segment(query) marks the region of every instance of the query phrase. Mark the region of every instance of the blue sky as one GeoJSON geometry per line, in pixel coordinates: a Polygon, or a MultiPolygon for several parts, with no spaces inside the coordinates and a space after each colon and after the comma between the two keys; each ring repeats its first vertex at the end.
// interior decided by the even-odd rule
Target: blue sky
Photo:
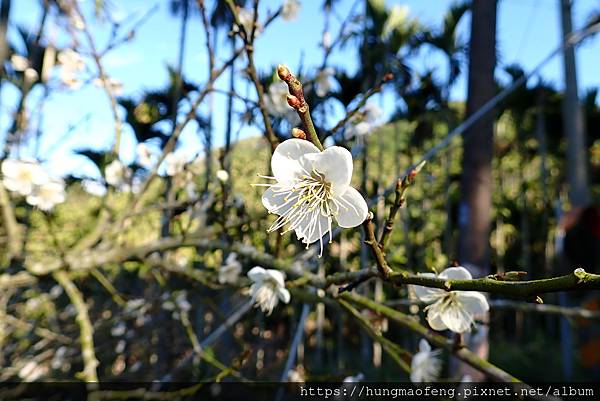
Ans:
{"type": "MultiPolygon", "coordinates": [[[[40,153],[49,169],[57,174],[64,174],[75,171],[83,175],[97,176],[95,168],[83,158],[71,155],[74,149],[89,147],[108,149],[113,142],[112,117],[106,98],[101,90],[91,84],[77,91],[60,91],[52,95],[44,107],[40,153]],[[65,134],[73,124],[77,126],[69,134],[65,134]]],[[[124,95],[137,97],[146,89],[160,88],[167,83],[166,65],[175,63],[177,55],[180,20],[169,14],[169,0],[113,0],[112,12],[126,23],[138,18],[155,5],[159,8],[139,29],[134,39],[110,53],[104,61],[110,75],[124,83],[124,95]]],[[[499,5],[498,30],[499,67],[518,62],[527,70],[531,69],[560,43],[560,33],[558,0],[500,0],[499,5]]],[[[265,72],[278,63],[287,64],[294,70],[302,64],[304,71],[314,71],[322,60],[322,51],[318,46],[323,31],[324,19],[321,8],[322,0],[304,0],[298,20],[291,22],[280,20],[273,23],[257,40],[255,57],[260,71],[265,72]]],[[[199,16],[192,16],[189,23],[184,72],[187,78],[195,82],[202,82],[208,77],[203,30],[199,16]]],[[[600,86],[600,46],[598,37],[584,43],[577,52],[580,89],[600,86]]],[[[453,1],[447,0],[386,0],[386,5],[405,4],[410,8],[410,15],[424,24],[436,27],[441,24],[443,14],[453,1]]],[[[19,25],[34,26],[39,18],[39,0],[21,0],[12,2],[11,19],[19,25]]],[[[444,74],[444,61],[435,51],[424,51],[410,63],[414,69],[421,70],[434,67],[444,74]]],[[[5,84],[2,88],[2,114],[0,118],[1,139],[5,133],[8,116],[15,108],[15,91],[5,84]]],[[[574,27],[581,27],[592,12],[600,8],[598,0],[575,0],[574,27]]],[[[223,143],[225,98],[216,95],[214,116],[217,147],[223,143]]],[[[331,57],[331,64],[351,71],[356,67],[354,50],[349,47],[331,57]]],[[[560,88],[562,77],[561,58],[556,58],[542,70],[542,77],[560,88]]],[[[190,126],[182,136],[182,145],[194,151],[201,151],[201,143],[196,134],[194,127],[190,126]]],[[[135,139],[127,128],[124,135],[121,158],[128,162],[133,159],[135,139]]],[[[337,31],[338,19],[346,15],[354,1],[340,0],[332,21],[332,33],[337,31]]],[[[462,75],[450,94],[453,99],[462,100],[466,95],[466,78],[462,75]]],[[[100,43],[106,43],[108,24],[93,23],[92,28],[100,43]]],[[[50,28],[47,32],[59,46],[69,45],[59,28],[50,28]]],[[[262,16],[268,8],[274,10],[283,0],[264,0],[262,4],[262,16]]],[[[389,114],[393,106],[393,97],[387,95],[378,100],[389,114]]],[[[464,18],[460,27],[461,34],[466,40],[469,30],[469,18],[464,18]]],[[[245,83],[240,82],[237,89],[243,94],[254,94],[253,89],[245,83]]],[[[242,137],[260,133],[255,127],[242,130],[242,137]]],[[[222,40],[219,44],[225,48],[220,57],[226,58],[228,45],[222,40]]],[[[225,75],[217,84],[225,89],[226,81],[225,75]]],[[[81,2],[84,8],[90,9],[91,0],[81,2]]],[[[36,105],[34,93],[29,107],[36,105]]],[[[504,76],[499,68],[497,74],[500,79],[504,76]]],[[[23,151],[30,154],[33,146],[23,151]]],[[[10,37],[15,38],[14,25],[10,37]]]]}

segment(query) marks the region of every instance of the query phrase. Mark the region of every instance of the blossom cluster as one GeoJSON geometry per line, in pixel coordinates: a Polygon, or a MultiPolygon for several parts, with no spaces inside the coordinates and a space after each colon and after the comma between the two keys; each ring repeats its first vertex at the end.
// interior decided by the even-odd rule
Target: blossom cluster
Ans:
{"type": "Polygon", "coordinates": [[[44,211],[50,211],[58,204],[62,203],[66,200],[65,185],[63,180],[51,177],[40,164],[32,160],[22,160],[6,159],[2,164],[2,182],[6,189],[17,194],[25,197],[27,203],[44,211]]]}

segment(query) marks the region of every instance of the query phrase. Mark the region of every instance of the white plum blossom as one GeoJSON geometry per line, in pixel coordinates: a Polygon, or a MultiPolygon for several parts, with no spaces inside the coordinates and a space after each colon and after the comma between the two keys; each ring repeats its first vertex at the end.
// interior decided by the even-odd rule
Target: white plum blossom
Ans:
{"type": "Polygon", "coordinates": [[[85,67],[85,64],[81,56],[75,51],[71,49],[66,49],[58,53],[58,60],[61,67],[61,71],[60,76],[62,83],[71,89],[78,89],[82,84],[81,80],[77,77],[77,73],[83,71],[85,67]]]}
{"type": "Polygon", "coordinates": [[[136,153],[139,165],[147,169],[153,168],[154,163],[153,156],[154,156],[152,152],[148,146],[144,143],[139,143],[136,148],[136,153]]]}
{"type": "Polygon", "coordinates": [[[300,120],[295,110],[287,103],[287,96],[289,92],[287,85],[284,81],[279,80],[274,82],[269,86],[267,95],[265,98],[266,108],[269,110],[270,114],[277,118],[285,119],[292,125],[296,125],[300,120]]]}
{"type": "Polygon", "coordinates": [[[52,180],[35,187],[33,191],[26,199],[27,203],[44,211],[49,211],[52,209],[58,204],[62,203],[66,200],[65,185],[62,180],[52,180]]]}
{"type": "Polygon", "coordinates": [[[223,182],[227,182],[229,179],[229,173],[225,170],[224,170],[221,169],[216,172],[216,176],[219,181],[223,182]]]}
{"type": "Polygon", "coordinates": [[[290,21],[296,20],[300,9],[301,4],[299,0],[285,0],[282,7],[281,15],[285,20],[290,21]]]}
{"type": "MultiPolygon", "coordinates": [[[[446,291],[442,289],[413,285],[414,290],[418,299],[429,304],[425,309],[427,312],[427,320],[432,329],[440,331],[448,329],[454,332],[459,333],[469,331],[474,321],[474,317],[483,315],[490,309],[485,295],[479,292],[471,291],[446,291]]],[[[449,280],[471,280],[472,276],[468,270],[461,266],[448,268],[438,275],[437,278],[449,280]]],[[[424,273],[419,276],[430,277],[437,277],[432,273],[424,273]]]]}
{"type": "Polygon", "coordinates": [[[412,383],[431,382],[436,381],[440,374],[442,363],[439,356],[443,350],[440,349],[432,351],[430,344],[425,339],[421,339],[419,343],[419,351],[412,356],[410,379],[412,383]]]}
{"type": "Polygon", "coordinates": [[[218,280],[220,284],[234,284],[237,282],[239,275],[242,271],[242,267],[241,263],[237,259],[237,255],[234,251],[227,256],[224,264],[220,267],[218,275],[218,280]]]}
{"type": "Polygon", "coordinates": [[[331,46],[331,34],[329,31],[325,31],[323,34],[322,41],[322,45],[324,49],[328,50],[331,46]]]}
{"type": "Polygon", "coordinates": [[[116,188],[122,189],[128,186],[127,181],[129,174],[129,170],[120,160],[116,159],[105,167],[105,181],[110,185],[116,188]]]}
{"type": "Polygon", "coordinates": [[[285,287],[284,274],[280,271],[271,269],[267,269],[257,266],[250,270],[247,274],[250,279],[253,283],[250,288],[250,293],[255,307],[260,307],[263,313],[270,315],[280,301],[286,304],[290,302],[290,293],[285,287]]]}
{"type": "Polygon", "coordinates": [[[317,96],[322,97],[326,96],[331,90],[333,86],[330,78],[334,75],[334,70],[331,68],[326,68],[319,71],[316,78],[315,83],[315,89],[317,96]]]}
{"type": "Polygon", "coordinates": [[[344,133],[346,139],[357,138],[361,138],[367,135],[371,132],[373,128],[371,124],[365,121],[362,121],[355,124],[350,124],[346,129],[344,133]]]}
{"type": "Polygon", "coordinates": [[[187,155],[182,152],[169,152],[166,156],[164,160],[166,165],[165,173],[169,176],[174,176],[184,171],[185,166],[187,162],[187,155]]]}
{"type": "Polygon", "coordinates": [[[49,178],[47,174],[44,170],[38,163],[33,161],[6,159],[2,164],[1,170],[3,177],[3,185],[10,191],[15,192],[21,195],[26,196],[31,194],[37,185],[41,185],[48,182],[49,178]]]}
{"type": "Polygon", "coordinates": [[[123,83],[116,79],[108,77],[104,79],[100,78],[96,78],[92,81],[94,85],[100,88],[105,88],[109,90],[113,95],[118,96],[122,95],[123,91],[123,83]]]}
{"type": "Polygon", "coordinates": [[[340,227],[349,228],[358,226],[366,219],[368,212],[366,201],[358,191],[350,186],[353,169],[353,162],[351,154],[347,149],[336,146],[328,148],[322,152],[309,141],[293,138],[283,142],[275,149],[271,161],[271,167],[274,177],[260,176],[266,179],[275,180],[274,184],[255,184],[269,187],[262,196],[262,202],[269,212],[280,216],[267,231],[272,232],[287,225],[286,232],[294,230],[297,236],[307,247],[318,240],[320,244],[321,254],[323,249],[323,238],[328,232],[331,243],[332,233],[332,222],[334,218],[340,227]]]}
{"type": "Polygon", "coordinates": [[[380,119],[382,117],[383,113],[382,109],[375,103],[373,102],[368,102],[363,108],[363,113],[366,121],[373,123],[380,119]]]}
{"type": "MultiPolygon", "coordinates": [[[[254,24],[254,11],[244,8],[238,8],[238,16],[239,22],[242,26],[247,36],[251,35],[254,24]]],[[[255,37],[262,32],[262,25],[257,20],[256,23],[254,35],[255,37]]],[[[236,25],[234,25],[233,29],[234,33],[239,31],[239,27],[236,25]]]]}

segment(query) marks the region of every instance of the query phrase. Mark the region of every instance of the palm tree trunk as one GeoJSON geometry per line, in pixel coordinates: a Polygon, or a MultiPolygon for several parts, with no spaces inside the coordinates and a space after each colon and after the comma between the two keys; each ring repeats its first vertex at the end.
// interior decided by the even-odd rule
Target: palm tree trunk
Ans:
{"type": "MultiPolygon", "coordinates": [[[[578,96],[577,77],[574,46],[564,49],[564,64],[565,94],[563,102],[563,126],[565,135],[567,139],[567,170],[569,189],[569,200],[573,206],[583,206],[588,204],[590,200],[587,169],[586,140],[583,115],[578,96]]],[[[564,40],[571,34],[572,28],[571,8],[573,0],[561,0],[561,20],[564,40]]]]}
{"type": "MultiPolygon", "coordinates": [[[[494,127],[495,114],[489,113],[464,133],[461,188],[462,197],[459,212],[459,227],[460,231],[459,248],[459,259],[462,265],[468,268],[475,277],[485,275],[489,270],[489,238],[491,221],[492,167],[494,127]]],[[[472,4],[467,109],[467,116],[472,115],[494,96],[496,89],[494,74],[496,63],[496,24],[497,0],[473,0],[472,4]]],[[[487,358],[489,347],[487,332],[487,326],[480,326],[478,336],[466,336],[465,341],[471,349],[483,358],[487,358]]],[[[460,363],[455,370],[461,375],[468,374],[476,381],[484,381],[484,375],[460,363]]]]}
{"type": "MultiPolygon", "coordinates": [[[[464,151],[462,163],[463,168],[462,181],[462,197],[459,213],[459,225],[461,233],[459,248],[459,260],[478,276],[485,274],[489,268],[489,237],[491,208],[493,140],[494,126],[494,114],[487,114],[465,132],[463,147],[464,151]]],[[[471,115],[494,96],[496,89],[494,74],[496,62],[496,0],[474,0],[472,4],[472,18],[470,44],[470,56],[468,86],[467,115],[471,115]]]]}

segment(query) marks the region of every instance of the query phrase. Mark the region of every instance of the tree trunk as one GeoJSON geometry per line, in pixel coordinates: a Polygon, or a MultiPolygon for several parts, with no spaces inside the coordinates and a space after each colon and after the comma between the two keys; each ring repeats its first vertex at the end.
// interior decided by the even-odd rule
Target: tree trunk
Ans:
{"type": "MultiPolygon", "coordinates": [[[[572,206],[586,206],[590,200],[588,182],[586,144],[583,114],[578,96],[577,77],[575,54],[575,50],[572,46],[564,49],[564,68],[565,90],[563,102],[563,127],[567,142],[567,170],[569,190],[569,200],[572,206]]],[[[571,12],[572,0],[561,0],[561,20],[564,40],[569,36],[572,30],[572,23],[571,12]]]]}
{"type": "MultiPolygon", "coordinates": [[[[465,132],[463,147],[464,151],[462,165],[463,170],[461,186],[462,197],[460,206],[459,225],[460,230],[459,259],[461,263],[470,269],[475,276],[484,275],[489,269],[489,243],[492,179],[491,175],[493,148],[494,115],[491,113],[481,119],[465,132]]],[[[471,115],[494,96],[496,89],[494,78],[494,71],[496,63],[496,0],[474,0],[472,6],[472,16],[470,44],[470,56],[468,86],[467,115],[471,115]]]]}
{"type": "MultiPolygon", "coordinates": [[[[489,270],[490,259],[489,241],[491,218],[493,141],[495,115],[489,112],[464,133],[461,188],[462,197],[459,210],[459,226],[460,234],[458,255],[460,263],[471,271],[474,277],[485,275],[489,270]]],[[[467,117],[478,110],[495,95],[496,87],[494,77],[496,61],[496,22],[497,0],[473,0],[471,24],[467,107],[467,117]]],[[[468,347],[482,358],[487,358],[489,350],[487,326],[479,325],[475,333],[466,335],[464,340],[468,347]]],[[[454,371],[458,373],[458,380],[468,373],[474,381],[485,381],[484,375],[463,363],[453,360],[454,371]]]]}

